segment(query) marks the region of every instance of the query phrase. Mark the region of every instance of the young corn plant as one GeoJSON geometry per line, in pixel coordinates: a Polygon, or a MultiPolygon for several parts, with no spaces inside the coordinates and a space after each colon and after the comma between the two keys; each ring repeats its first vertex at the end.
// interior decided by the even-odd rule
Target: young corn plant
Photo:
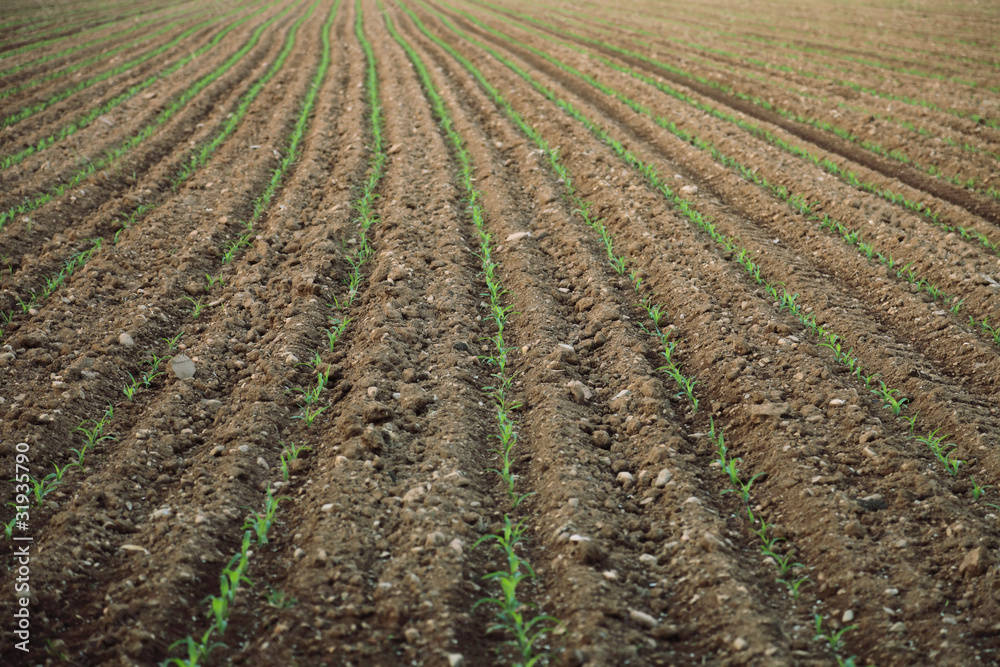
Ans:
{"type": "Polygon", "coordinates": [[[204,304],[201,297],[197,301],[191,297],[181,297],[185,300],[187,300],[193,305],[189,308],[185,308],[191,315],[194,319],[198,319],[201,312],[208,304],[204,304]]]}
{"type": "Polygon", "coordinates": [[[310,428],[314,421],[314,420],[326,410],[328,406],[316,407],[311,407],[307,406],[302,409],[302,412],[292,417],[294,419],[300,419],[304,421],[306,426],[310,428]]]}
{"type": "Polygon", "coordinates": [[[290,475],[289,466],[290,462],[296,460],[302,451],[310,451],[313,449],[305,444],[296,446],[293,441],[286,445],[283,443],[283,448],[280,457],[280,465],[283,479],[288,480],[290,475]]]}
{"type": "Polygon", "coordinates": [[[180,342],[180,339],[185,335],[183,330],[173,337],[166,337],[159,339],[167,343],[168,351],[176,350],[180,342]]]}
{"type": "Polygon", "coordinates": [[[973,476],[970,475],[970,480],[973,486],[972,490],[973,500],[977,501],[985,494],[986,490],[993,487],[993,485],[985,485],[981,486],[975,481],[973,476]]]}
{"type": "Polygon", "coordinates": [[[331,318],[330,321],[331,328],[324,330],[327,337],[329,351],[333,352],[336,344],[344,334],[351,320],[350,318],[345,318],[341,320],[331,318]]]}
{"type": "Polygon", "coordinates": [[[527,527],[523,521],[516,524],[505,514],[504,526],[500,532],[483,536],[473,544],[473,549],[486,542],[492,542],[507,561],[507,569],[487,574],[485,579],[498,581],[501,592],[501,596],[482,598],[476,602],[474,608],[484,604],[497,607],[496,622],[487,629],[487,633],[498,631],[507,633],[509,637],[498,648],[498,652],[508,646],[513,648],[518,660],[517,664],[527,666],[537,664],[544,654],[536,652],[535,645],[544,635],[560,627],[559,621],[550,615],[533,615],[536,606],[517,599],[517,587],[523,580],[535,578],[535,574],[529,564],[521,559],[516,552],[516,545],[524,540],[527,527]]]}
{"type": "MultiPolygon", "coordinates": [[[[514,478],[510,464],[510,454],[517,440],[515,421],[511,413],[518,406],[510,394],[514,374],[509,371],[510,357],[515,347],[508,343],[505,332],[509,317],[514,314],[513,304],[504,302],[509,295],[500,281],[498,267],[492,256],[491,234],[486,228],[483,210],[479,202],[483,195],[474,186],[472,161],[463,139],[454,126],[453,120],[420,55],[398,32],[390,16],[384,12],[383,18],[390,35],[403,48],[421,80],[426,95],[459,164],[459,175],[468,205],[468,210],[479,236],[479,253],[488,300],[486,307],[494,332],[489,338],[490,350],[486,362],[494,368],[493,385],[484,389],[493,401],[497,416],[499,448],[502,464],[496,471],[505,479],[505,489],[516,507],[528,494],[519,495],[514,489],[514,478]]],[[[481,599],[476,605],[489,604],[497,607],[496,621],[487,631],[504,631],[508,637],[500,647],[511,647],[517,655],[516,665],[535,665],[547,659],[547,653],[538,651],[536,644],[544,635],[557,627],[558,621],[549,615],[536,614],[536,606],[517,599],[517,586],[523,581],[534,577],[534,572],[515,550],[517,543],[523,540],[527,526],[523,520],[516,523],[506,514],[504,528],[497,533],[485,536],[476,542],[474,547],[489,540],[505,555],[508,568],[486,576],[499,584],[501,596],[481,599]]],[[[432,36],[407,7],[402,6],[421,31],[455,56],[455,51],[441,40],[432,36]]]]}

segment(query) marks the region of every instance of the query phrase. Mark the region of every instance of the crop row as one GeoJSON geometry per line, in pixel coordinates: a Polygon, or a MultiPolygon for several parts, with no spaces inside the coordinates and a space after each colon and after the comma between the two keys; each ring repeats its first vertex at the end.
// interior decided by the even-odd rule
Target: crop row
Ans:
{"type": "Polygon", "coordinates": [[[148,12],[148,7],[140,7],[122,15],[116,20],[98,24],[92,27],[77,31],[73,29],[90,23],[94,20],[90,18],[74,23],[66,23],[62,21],[70,16],[75,12],[60,13],[63,20],[54,21],[59,25],[48,33],[59,33],[59,36],[38,41],[0,53],[0,59],[4,59],[59,42],[71,38],[77,38],[83,35],[107,29],[110,25],[118,25],[132,21],[136,15],[148,12]]]}
{"type": "MultiPolygon", "coordinates": [[[[860,363],[854,355],[853,348],[845,350],[842,345],[843,337],[819,324],[812,309],[797,301],[798,294],[791,293],[781,284],[771,284],[763,274],[762,267],[751,259],[751,252],[740,245],[737,240],[722,233],[717,229],[715,223],[698,211],[692,203],[675,193],[657,173],[655,169],[626,148],[608,132],[570,103],[558,97],[555,92],[541,84],[525,70],[489,46],[473,38],[456,27],[451,21],[439,14],[444,24],[455,33],[487,52],[517,74],[544,96],[585,127],[603,143],[609,147],[627,164],[641,174],[650,185],[672,203],[681,214],[728,251],[748,276],[772,298],[779,311],[787,310],[818,339],[817,345],[829,349],[833,354],[835,360],[846,368],[883,402],[885,408],[898,418],[911,400],[902,396],[899,389],[890,387],[873,375],[863,375],[860,363]]],[[[938,457],[947,472],[954,477],[966,462],[946,454],[938,457]]],[[[904,418],[911,425],[911,432],[915,427],[916,415],[904,418]]],[[[929,433],[936,434],[940,428],[936,428],[929,433]]]]}
{"type": "MultiPolygon", "coordinates": [[[[159,30],[134,41],[103,51],[95,56],[79,61],[68,67],[50,72],[36,79],[0,91],[0,100],[13,94],[47,81],[66,76],[77,70],[140,44],[165,32],[182,22],[205,12],[201,11],[171,21],[162,26],[159,30]]],[[[86,48],[114,40],[119,40],[151,24],[162,23],[165,17],[156,17],[130,26],[125,30],[74,46],[59,52],[46,55],[14,66],[0,72],[0,79],[10,76],[25,69],[39,66],[56,59],[63,58],[86,48]]]]}
{"type": "MultiPolygon", "coordinates": [[[[52,70],[40,76],[10,87],[0,90],[0,100],[55,79],[66,77],[80,70],[124,51],[147,43],[152,39],[172,30],[176,26],[193,18],[186,17],[166,24],[158,30],[132,42],[124,44],[81,61],[75,62],[63,68],[52,70]]],[[[164,52],[166,48],[160,47],[152,51],[60,92],[43,102],[28,106],[19,112],[0,121],[0,127],[5,127],[20,121],[85,88],[123,72],[164,52]]],[[[223,15],[209,19],[184,32],[182,38],[170,41],[168,49],[196,31],[241,10],[237,9],[223,15]]]]}
{"type": "MultiPolygon", "coordinates": [[[[420,55],[397,31],[390,17],[385,13],[384,18],[388,31],[405,51],[421,79],[426,95],[458,162],[458,175],[468,207],[468,212],[479,238],[478,254],[486,290],[483,294],[489,301],[483,305],[494,330],[488,338],[489,352],[480,358],[492,369],[492,385],[482,388],[492,402],[496,419],[496,448],[491,450],[499,460],[498,468],[490,470],[500,477],[513,511],[534,492],[523,492],[516,488],[512,457],[518,440],[518,426],[513,413],[522,406],[513,396],[513,385],[516,374],[512,369],[512,355],[516,348],[505,335],[510,316],[514,314],[513,295],[502,284],[499,265],[494,258],[494,248],[480,200],[483,195],[474,185],[474,167],[462,136],[454,127],[454,122],[420,55]]],[[[506,567],[488,574],[483,578],[498,583],[499,595],[480,599],[475,605],[487,604],[495,608],[495,621],[486,632],[501,631],[508,636],[497,649],[510,646],[515,655],[514,664],[529,667],[547,659],[549,655],[535,646],[544,636],[559,626],[558,620],[551,615],[535,612],[537,606],[518,597],[518,586],[537,577],[530,563],[520,554],[529,526],[527,517],[516,520],[509,512],[504,514],[503,526],[497,531],[483,536],[472,547],[489,542],[501,553],[506,567]]]]}
{"type": "Polygon", "coordinates": [[[231,55],[222,65],[190,86],[150,123],[116,148],[109,151],[104,155],[94,160],[59,184],[42,193],[0,213],[0,230],[17,216],[36,210],[80,183],[91,174],[114,164],[131,150],[140,144],[168,121],[207,86],[224,74],[237,62],[256,45],[262,33],[272,24],[292,10],[290,6],[258,27],[242,47],[231,55]]]}
{"type": "MultiPolygon", "coordinates": [[[[563,185],[575,211],[585,223],[599,235],[606,250],[610,266],[621,276],[624,267],[635,262],[629,258],[616,253],[609,233],[601,222],[593,219],[589,212],[592,205],[577,194],[572,176],[558,156],[536,129],[526,122],[472,64],[447,44],[428,31],[421,21],[404,6],[418,28],[430,39],[446,50],[480,81],[486,91],[507,116],[547,157],[554,174],[563,185]]],[[[798,576],[797,572],[805,566],[792,559],[793,549],[779,547],[778,543],[785,540],[768,535],[770,527],[762,516],[755,516],[749,506],[751,489],[759,474],[744,480],[739,468],[740,459],[729,456],[721,431],[712,422],[709,437],[717,446],[721,469],[729,476],[732,486],[722,493],[734,492],[739,495],[754,531],[762,540],[761,552],[779,569],[778,583],[783,584],[793,598],[798,598],[801,588],[808,580],[809,576],[798,576]]],[[[687,395],[692,404],[693,410],[697,410],[698,400],[693,393],[694,379],[683,377],[673,359],[676,342],[669,340],[668,332],[661,328],[667,316],[665,309],[647,297],[640,301],[650,320],[651,329],[646,329],[663,347],[661,354],[668,363],[658,369],[674,379],[684,390],[678,396],[687,395]]],[[[827,639],[840,665],[853,665],[853,658],[844,658],[839,654],[843,647],[842,636],[850,627],[836,635],[835,639],[821,630],[822,619],[818,615],[816,620],[817,638],[827,639]]],[[[449,19],[438,12],[433,12],[448,28],[467,37],[449,19]]],[[[638,295],[642,281],[637,272],[629,274],[638,295]]],[[[505,536],[496,538],[501,545],[511,533],[511,525],[508,519],[505,525],[505,536]]]]}
{"type": "MultiPolygon", "coordinates": [[[[200,635],[190,636],[172,643],[170,649],[183,648],[188,656],[170,658],[162,664],[195,667],[203,663],[214,649],[226,646],[217,640],[225,635],[237,593],[245,585],[253,585],[248,576],[250,547],[254,545],[262,546],[268,544],[269,532],[274,524],[279,502],[288,498],[276,497],[269,488],[265,497],[263,511],[251,513],[242,527],[244,531],[241,549],[230,560],[221,573],[219,594],[208,596],[210,626],[200,635]]],[[[320,29],[322,46],[320,59],[285,150],[286,158],[272,173],[272,178],[255,200],[252,221],[256,221],[266,212],[286,173],[299,154],[300,146],[312,114],[319,89],[328,73],[330,62],[330,31],[340,6],[339,0],[334,4],[320,29]]],[[[317,352],[312,363],[317,376],[317,385],[309,389],[297,388],[292,390],[300,395],[303,411],[297,418],[304,418],[307,428],[323,409],[318,406],[320,396],[329,383],[330,366],[323,370],[320,356],[317,352]]],[[[284,480],[288,477],[289,463],[310,447],[291,443],[283,447],[279,462],[284,480]]],[[[310,17],[318,4],[317,0],[289,31],[285,49],[275,63],[277,67],[268,73],[273,74],[290,52],[298,27],[310,17]]],[[[337,330],[342,335],[347,323],[346,319],[337,330]]],[[[330,346],[331,353],[337,340],[331,337],[330,346]]],[[[196,170],[204,161],[200,161],[191,168],[196,170]]]]}
{"type": "MultiPolygon", "coordinates": [[[[765,61],[742,54],[731,54],[712,49],[666,34],[660,34],[634,27],[630,28],[594,17],[589,17],[587,21],[570,18],[585,28],[594,29],[589,22],[596,22],[631,31],[635,33],[672,41],[697,50],[709,51],[750,63],[759,67],[776,70],[783,73],[792,73],[812,81],[826,81],[870,96],[945,113],[974,122],[982,122],[993,127],[998,127],[998,121],[985,117],[973,112],[964,112],[952,107],[946,108],[922,99],[893,93],[877,88],[844,79],[843,73],[853,74],[854,70],[846,68],[841,72],[828,76],[765,61]]],[[[710,69],[723,69],[732,73],[786,89],[795,95],[815,99],[827,105],[827,98],[819,97],[808,90],[758,75],[743,69],[725,65],[717,61],[698,57],[686,52],[674,54],[681,58],[688,59],[710,69]]],[[[839,107],[850,109],[865,115],[872,115],[933,140],[936,136],[925,129],[916,127],[910,122],[863,109],[856,109],[840,102],[839,107]]],[[[996,158],[1000,157],[971,145],[964,141],[958,141],[942,135],[941,140],[950,145],[958,147],[967,152],[976,153],[984,152],[996,158]]],[[[633,36],[630,41],[650,49],[662,50],[662,43],[659,47],[633,36]]],[[[759,39],[769,43],[765,38],[749,35],[746,39],[759,39]]],[[[829,68],[826,63],[812,63],[829,68]]]]}
{"type": "MultiPolygon", "coordinates": [[[[635,58],[676,75],[697,82],[781,116],[786,119],[836,136],[874,154],[914,168],[935,178],[944,180],[960,187],[975,191],[993,198],[1000,197],[1000,193],[992,188],[983,188],[981,182],[973,177],[967,177],[957,174],[947,174],[935,165],[923,165],[899,149],[888,149],[875,142],[866,140],[833,123],[794,112],[776,105],[761,97],[740,92],[733,87],[689,72],[681,68],[654,58],[648,58],[636,52],[613,44],[561,29],[556,26],[524,14],[504,10],[500,11],[578,41],[594,45],[631,58],[635,58]]],[[[476,3],[495,9],[501,9],[487,3],[476,3]]]]}
{"type": "MultiPolygon", "coordinates": [[[[223,29],[204,45],[164,69],[109,100],[103,104],[81,115],[57,131],[22,150],[0,158],[0,171],[21,163],[27,158],[74,134],[107,113],[157,82],[163,80],[215,46],[230,32],[276,4],[279,0],[263,7],[223,29]]],[[[170,42],[135,60],[131,61],[58,93],[48,99],[0,121],[0,126],[5,127],[20,121],[51,106],[92,85],[137,65],[140,61],[155,57],[175,46],[192,34],[212,23],[222,20],[239,10],[229,13],[188,30],[170,42]]]]}
{"type": "MultiPolygon", "coordinates": [[[[490,28],[470,15],[461,13],[468,19],[487,31],[511,43],[531,51],[565,71],[586,81],[602,92],[619,100],[635,111],[646,116],[682,140],[699,149],[708,152],[718,163],[731,169],[746,181],[758,186],[779,200],[785,202],[796,212],[817,223],[820,228],[836,235],[870,261],[880,263],[895,272],[896,277],[917,287],[918,291],[925,292],[934,300],[949,303],[952,315],[957,315],[966,299],[948,294],[936,285],[920,275],[912,266],[914,262],[905,264],[890,253],[879,252],[873,243],[866,242],[860,230],[849,228],[840,221],[826,214],[813,213],[813,204],[807,203],[805,198],[769,181],[755,170],[743,165],[737,160],[723,153],[712,144],[680,128],[673,122],[661,116],[655,116],[651,110],[591,76],[578,71],[546,53],[490,28]]],[[[971,323],[989,338],[994,344],[998,344],[998,336],[985,320],[978,322],[970,315],[971,323]]],[[[981,243],[995,252],[997,247],[984,235],[976,234],[981,243]]],[[[968,230],[961,228],[962,237],[970,240],[973,236],[968,230]]],[[[948,232],[957,229],[940,223],[948,232]]],[[[648,83],[656,83],[646,77],[640,77],[648,83]]]]}

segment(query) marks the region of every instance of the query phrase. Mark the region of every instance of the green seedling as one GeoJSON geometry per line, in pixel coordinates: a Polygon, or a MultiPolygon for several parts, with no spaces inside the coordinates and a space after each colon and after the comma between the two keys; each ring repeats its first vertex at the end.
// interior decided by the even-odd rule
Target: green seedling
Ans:
{"type": "Polygon", "coordinates": [[[796,580],[779,579],[775,580],[785,585],[789,593],[794,599],[798,599],[800,592],[800,587],[809,581],[809,576],[804,576],[796,580]]]}
{"type": "Polygon", "coordinates": [[[138,382],[131,373],[127,373],[132,383],[126,383],[123,387],[123,391],[129,401],[132,401],[136,392],[138,388],[138,382]]]}
{"type": "Polygon", "coordinates": [[[535,574],[529,564],[519,558],[515,548],[518,542],[523,541],[527,527],[523,521],[514,524],[506,514],[501,532],[483,536],[474,543],[473,549],[485,542],[491,541],[507,560],[507,569],[487,574],[484,579],[497,581],[501,590],[501,596],[483,598],[477,601],[474,608],[484,604],[496,605],[499,609],[496,614],[497,622],[489,627],[487,632],[504,631],[512,634],[512,639],[507,640],[501,645],[514,647],[526,662],[520,664],[536,664],[541,656],[535,655],[534,644],[542,635],[557,628],[560,622],[552,616],[541,615],[528,619],[525,612],[536,607],[517,599],[517,587],[523,580],[535,578],[535,574]]]}
{"type": "Polygon", "coordinates": [[[727,489],[721,492],[723,495],[730,492],[738,494],[744,504],[748,504],[749,500],[750,492],[755,481],[759,477],[765,473],[761,472],[751,477],[748,481],[744,482],[737,480],[732,489],[727,489]]]}
{"type": "Polygon", "coordinates": [[[104,440],[115,439],[112,435],[102,435],[103,429],[106,421],[103,419],[99,421],[86,420],[79,425],[75,430],[84,434],[85,448],[91,447],[104,440]],[[85,428],[87,423],[93,424],[92,428],[85,428]]]}
{"type": "Polygon", "coordinates": [[[307,407],[303,408],[302,413],[293,416],[292,419],[301,419],[305,421],[307,427],[310,427],[315,419],[327,409],[327,407],[307,407]]]}
{"type": "Polygon", "coordinates": [[[217,284],[221,286],[225,285],[224,281],[221,276],[213,276],[209,274],[205,274],[206,280],[205,291],[210,292],[213,287],[217,284]]]}
{"type": "Polygon", "coordinates": [[[331,318],[330,320],[331,328],[324,330],[327,336],[329,351],[333,352],[336,344],[343,335],[347,327],[351,320],[348,318],[341,320],[331,318]]]}
{"type": "Polygon", "coordinates": [[[13,531],[17,521],[17,517],[15,515],[9,522],[1,524],[3,528],[4,536],[8,541],[12,540],[13,535],[13,531]]]}
{"type": "Polygon", "coordinates": [[[280,455],[280,466],[282,471],[283,479],[287,480],[290,476],[289,467],[289,463],[294,460],[298,459],[301,452],[306,451],[310,451],[313,449],[305,445],[296,446],[293,441],[285,446],[283,442],[284,447],[280,455]]]}
{"type": "Polygon", "coordinates": [[[946,469],[953,477],[957,477],[960,467],[966,463],[966,461],[958,459],[950,455],[943,457],[938,457],[944,465],[946,469]]]}
{"type": "Polygon", "coordinates": [[[972,491],[974,501],[978,501],[985,493],[986,490],[994,487],[991,485],[985,485],[981,486],[977,484],[973,477],[970,474],[970,480],[973,486],[972,491]]]}
{"type": "Polygon", "coordinates": [[[66,472],[72,467],[79,466],[75,461],[65,465],[61,468],[55,463],[50,461],[55,468],[55,472],[46,476],[45,480],[54,480],[55,485],[61,483],[66,472]]]}
{"type": "Polygon", "coordinates": [[[779,569],[780,573],[783,579],[786,574],[795,569],[804,567],[801,563],[792,561],[792,553],[780,554],[770,549],[762,548],[761,552],[764,556],[769,557],[773,560],[779,569]]]}
{"type": "Polygon", "coordinates": [[[920,411],[915,412],[911,417],[903,416],[897,418],[908,423],[910,428],[909,429],[911,433],[914,431],[915,426],[915,422],[920,411]]]}
{"type": "Polygon", "coordinates": [[[180,667],[198,667],[203,664],[211,652],[217,648],[226,648],[225,644],[218,642],[211,642],[211,636],[214,631],[214,626],[205,633],[200,642],[189,636],[170,645],[168,650],[172,651],[179,646],[187,649],[188,658],[169,658],[162,664],[180,667]]]}
{"type": "Polygon", "coordinates": [[[191,297],[184,297],[182,298],[189,301],[193,304],[191,308],[184,308],[191,314],[194,319],[198,318],[201,312],[206,306],[207,304],[202,303],[202,299],[200,297],[197,301],[191,297]]]}
{"type": "Polygon", "coordinates": [[[871,393],[882,399],[886,403],[882,406],[891,410],[897,417],[909,401],[908,397],[896,398],[901,390],[888,388],[884,381],[879,380],[880,387],[872,390],[871,393]]]}
{"type": "Polygon", "coordinates": [[[166,337],[159,339],[167,343],[168,347],[168,351],[172,351],[178,347],[180,340],[186,332],[182,331],[172,338],[166,337]]]}
{"type": "Polygon", "coordinates": [[[269,489],[265,499],[265,507],[262,513],[252,511],[250,517],[247,518],[243,527],[244,530],[252,530],[256,535],[258,544],[265,545],[268,543],[268,532],[274,521],[274,516],[281,500],[288,500],[288,497],[283,497],[275,498],[269,489]]]}
{"type": "Polygon", "coordinates": [[[149,388],[152,384],[153,380],[157,377],[165,374],[162,372],[153,373],[148,371],[142,373],[141,380],[145,388],[149,388]]]}
{"type": "Polygon", "coordinates": [[[298,601],[297,599],[289,596],[283,591],[271,588],[265,597],[267,605],[273,607],[280,609],[289,609],[295,606],[298,601]]]}
{"type": "Polygon", "coordinates": [[[857,625],[846,626],[837,631],[823,630],[822,625],[822,616],[819,614],[815,614],[814,619],[815,631],[816,633],[813,640],[825,640],[833,653],[839,653],[843,646],[843,636],[848,632],[857,629],[857,625]]]}
{"type": "Polygon", "coordinates": [[[37,480],[33,478],[29,479],[37,507],[42,505],[45,497],[55,489],[61,482],[54,479],[55,475],[51,473],[42,480],[37,480]]]}

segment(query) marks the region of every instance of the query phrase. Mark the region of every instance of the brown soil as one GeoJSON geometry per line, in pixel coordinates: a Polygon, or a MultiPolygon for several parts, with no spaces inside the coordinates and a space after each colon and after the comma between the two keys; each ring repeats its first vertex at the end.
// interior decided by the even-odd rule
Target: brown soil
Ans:
{"type": "MultiPolygon", "coordinates": [[[[561,45],[478,4],[407,3],[430,32],[460,51],[558,153],[643,287],[610,268],[602,241],[581,219],[549,162],[459,61],[427,37],[394,1],[384,10],[422,59],[470,155],[512,316],[505,331],[515,365],[515,485],[530,497],[513,508],[496,473],[496,413],[483,388],[493,383],[478,238],[458,176],[458,161],[409,57],[393,38],[375,1],[361,0],[363,26],[376,60],[387,156],[360,294],[345,314],[330,306],[344,298],[372,144],[365,54],[355,34],[356,4],[341,2],[330,36],[331,58],[296,159],[245,250],[223,264],[221,247],[238,236],[281,159],[320,60],[322,24],[334,3],[323,0],[299,30],[291,55],[208,162],[179,188],[170,183],[194,150],[210,142],[284,47],[289,28],[312,4],[287,0],[242,25],[208,53],[92,125],[0,174],[0,211],[43,193],[144,128],[191,84],[220,66],[265,21],[291,7],[243,58],[113,166],[0,230],[0,402],[0,495],[12,502],[17,452],[28,449],[31,475],[39,480],[84,443],[77,426],[115,406],[104,440],[30,514],[30,574],[31,652],[15,649],[19,541],[1,541],[0,654],[3,664],[152,665],[182,654],[170,644],[209,627],[207,596],[219,593],[219,574],[241,546],[245,518],[271,492],[282,498],[268,544],[253,544],[248,576],[208,665],[513,665],[484,597],[497,595],[498,551],[476,541],[502,527],[505,513],[529,526],[521,557],[534,568],[517,595],[562,623],[537,644],[558,665],[836,665],[829,643],[815,640],[815,614],[828,630],[848,627],[838,656],[877,665],[990,665],[1000,660],[1000,520],[995,504],[1000,483],[1000,348],[975,321],[1000,322],[999,256],[590,57],[583,42],[561,45]],[[871,372],[909,398],[917,436],[939,427],[965,464],[953,478],[900,420],[720,248],[595,136],[489,53],[454,33],[437,13],[516,64],[601,126],[747,249],[771,283],[784,285],[871,372]],[[958,314],[693,146],[548,60],[483,29],[460,11],[612,87],[812,203],[962,303],[958,314]],[[708,432],[714,422],[754,483],[750,502],[809,580],[790,596],[719,465],[708,432]],[[698,379],[696,412],[669,377],[640,302],[648,296],[665,307],[683,372],[698,379]],[[121,386],[144,371],[151,354],[190,356],[196,375],[181,380],[169,369],[129,401],[121,386]],[[49,297],[25,313],[18,304],[96,237],[104,246],[49,297]],[[297,388],[313,385],[316,354],[331,377],[311,426],[299,418],[297,388]],[[112,242],[125,214],[143,202],[156,207],[112,242]],[[282,476],[280,453],[289,442],[310,447],[282,476]],[[331,352],[324,329],[345,315],[351,322],[331,352]],[[208,304],[196,319],[189,298],[208,304]],[[975,499],[970,475],[987,491],[975,499]],[[184,332],[176,351],[164,341],[184,332]]],[[[971,28],[997,22],[994,10],[931,4],[918,12],[825,5],[805,14],[793,3],[721,3],[615,9],[611,5],[506,3],[502,8],[632,50],[637,32],[688,25],[681,38],[741,56],[707,55],[661,36],[640,35],[658,57],[801,114],[860,123],[836,108],[851,95],[746,59],[832,72],[837,54],[997,84],[988,43],[971,28]],[[826,51],[814,57],[754,47],[755,35],[826,51]]],[[[761,126],[1000,244],[998,203],[726,94],[605,49],[603,54],[761,126]]],[[[865,136],[962,169],[983,178],[994,171],[998,131],[952,115],[892,105],[892,112],[980,149],[964,153],[887,122],[868,123],[865,136]]],[[[221,22],[156,59],[0,132],[2,155],[30,145],[211,39],[221,22]]],[[[870,67],[850,80],[894,94],[930,100],[944,88],[956,103],[996,109],[996,93],[870,67]]],[[[38,86],[3,101],[0,117],[61,90],[66,83],[38,86]]],[[[194,23],[186,23],[120,58],[155,48],[194,23]]],[[[94,26],[130,9],[93,6],[94,26]]],[[[32,34],[12,29],[0,33],[14,49],[32,34]]],[[[151,2],[140,17],[180,12],[151,2]]],[[[79,43],[71,36],[37,56],[79,43]]],[[[52,67],[92,56],[86,49],[52,67]]]]}

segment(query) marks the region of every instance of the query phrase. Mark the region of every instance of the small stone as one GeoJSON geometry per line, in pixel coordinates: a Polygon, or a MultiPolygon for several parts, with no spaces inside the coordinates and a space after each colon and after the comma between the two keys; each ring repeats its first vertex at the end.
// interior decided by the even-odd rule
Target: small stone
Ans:
{"type": "Polygon", "coordinates": [[[690,195],[694,194],[698,192],[698,187],[695,185],[686,185],[680,188],[681,193],[686,195],[690,195]]]}
{"type": "Polygon", "coordinates": [[[454,538],[447,546],[459,556],[463,555],[464,549],[463,542],[458,538],[454,538]]]}
{"type": "Polygon", "coordinates": [[[634,484],[634,478],[632,474],[626,471],[622,471],[617,474],[616,480],[621,484],[626,487],[630,486],[634,484]]]}
{"type": "Polygon", "coordinates": [[[334,508],[334,504],[332,503],[328,503],[321,506],[321,512],[326,513],[330,513],[332,512],[334,508]]]}
{"type": "Polygon", "coordinates": [[[417,629],[413,627],[408,627],[404,632],[404,636],[407,643],[412,644],[416,643],[420,638],[420,633],[417,629]]]}
{"type": "Polygon", "coordinates": [[[884,594],[891,597],[898,596],[899,592],[900,591],[896,588],[889,588],[884,591],[884,594]]]}
{"type": "Polygon", "coordinates": [[[665,468],[660,471],[657,476],[653,485],[657,488],[664,488],[671,480],[672,476],[669,470],[665,468]]]}
{"type": "Polygon", "coordinates": [[[591,399],[593,395],[592,390],[581,382],[577,380],[572,380],[567,385],[571,396],[576,403],[581,404],[591,399]]]}
{"type": "Polygon", "coordinates": [[[441,531],[434,531],[426,536],[425,541],[425,546],[430,547],[437,547],[445,544],[446,537],[441,531]]]}
{"type": "Polygon", "coordinates": [[[845,534],[850,537],[856,539],[862,539],[867,533],[865,526],[859,522],[861,521],[854,520],[847,524],[844,529],[845,534]]]}
{"type": "Polygon", "coordinates": [[[844,612],[842,618],[842,622],[846,624],[854,620],[855,616],[853,610],[849,609],[844,612]]]}
{"type": "Polygon", "coordinates": [[[315,567],[321,567],[326,564],[328,559],[328,555],[326,551],[322,549],[317,551],[314,562],[315,567]]]}
{"type": "MultiPolygon", "coordinates": [[[[595,541],[587,539],[575,543],[575,547],[573,555],[576,560],[586,565],[601,565],[607,558],[607,554],[603,548],[595,541]]],[[[573,541],[572,536],[569,540],[573,541]]]]}
{"type": "Polygon", "coordinates": [[[301,560],[306,554],[305,550],[300,547],[296,548],[293,554],[293,558],[297,560],[301,560]]]}
{"type": "Polygon", "coordinates": [[[748,645],[747,640],[743,637],[739,637],[733,641],[733,648],[737,651],[741,651],[745,649],[748,645]]]}
{"type": "Polygon", "coordinates": [[[760,417],[771,417],[778,418],[789,412],[791,406],[787,403],[762,403],[764,404],[750,406],[749,411],[751,416],[760,417]]]}
{"type": "Polygon", "coordinates": [[[148,555],[149,551],[145,548],[141,546],[137,545],[128,544],[124,544],[119,547],[122,551],[123,550],[135,552],[142,552],[148,555]]]}
{"type": "Polygon", "coordinates": [[[649,629],[655,628],[658,624],[657,620],[647,613],[629,608],[629,615],[630,619],[649,629]]]}
{"type": "Polygon", "coordinates": [[[523,238],[532,236],[530,232],[518,232],[508,235],[506,238],[507,244],[511,246],[515,244],[523,238]]]}
{"type": "Polygon", "coordinates": [[[601,430],[593,432],[592,439],[594,446],[600,449],[608,450],[612,442],[611,436],[609,435],[607,431],[601,430]]]}
{"type": "Polygon", "coordinates": [[[172,358],[170,362],[171,369],[177,378],[182,380],[190,378],[195,375],[195,363],[186,355],[181,354],[172,358]]]}
{"type": "Polygon", "coordinates": [[[379,391],[378,387],[374,386],[372,386],[367,389],[367,395],[371,398],[375,399],[374,398],[378,395],[379,391]]]}
{"type": "Polygon", "coordinates": [[[211,450],[211,455],[217,457],[222,455],[225,451],[225,447],[222,445],[218,445],[211,450]]]}
{"type": "Polygon", "coordinates": [[[151,515],[151,519],[153,520],[170,517],[172,515],[172,511],[170,507],[165,507],[154,511],[151,515]]]}
{"type": "Polygon", "coordinates": [[[642,554],[639,558],[640,563],[642,563],[647,566],[654,566],[658,564],[658,560],[656,556],[651,554],[642,554]]]}
{"type": "Polygon", "coordinates": [[[465,667],[465,661],[463,655],[459,653],[448,653],[446,657],[447,657],[448,665],[450,667],[465,667]]]}
{"type": "Polygon", "coordinates": [[[991,559],[986,547],[980,546],[973,549],[968,553],[959,566],[959,574],[965,576],[979,576],[985,573],[989,568],[991,564],[991,559]]]}
{"type": "Polygon", "coordinates": [[[420,485],[421,486],[416,486],[409,490],[403,497],[403,504],[421,503],[428,492],[424,486],[420,485]]]}
{"type": "Polygon", "coordinates": [[[299,359],[296,355],[292,354],[288,354],[285,359],[285,364],[288,366],[294,366],[299,363],[299,359]]]}
{"type": "Polygon", "coordinates": [[[900,634],[904,633],[906,629],[905,622],[899,621],[889,627],[889,632],[900,634]]]}
{"type": "Polygon", "coordinates": [[[842,399],[837,398],[839,399],[832,399],[829,403],[830,406],[843,406],[846,402],[842,399]]]}
{"type": "Polygon", "coordinates": [[[222,407],[223,403],[219,400],[215,399],[210,399],[205,402],[205,407],[210,413],[214,413],[218,411],[222,407]]]}
{"type": "Polygon", "coordinates": [[[119,344],[126,348],[130,348],[134,346],[134,340],[128,333],[122,332],[119,337],[119,344]]]}

